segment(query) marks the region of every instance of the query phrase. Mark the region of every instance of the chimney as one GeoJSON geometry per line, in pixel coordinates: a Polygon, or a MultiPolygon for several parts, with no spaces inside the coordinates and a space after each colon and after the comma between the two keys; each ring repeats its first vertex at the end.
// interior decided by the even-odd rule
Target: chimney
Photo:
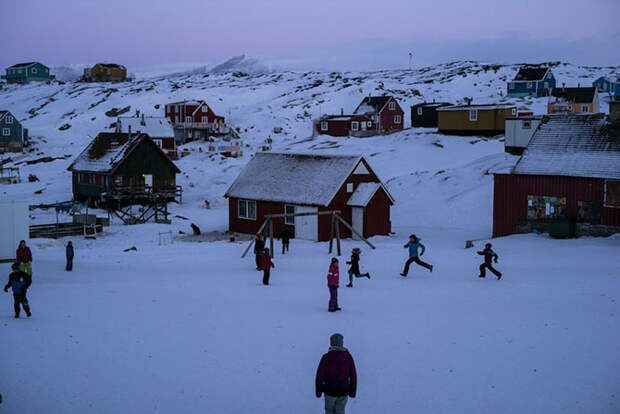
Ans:
{"type": "Polygon", "coordinates": [[[608,120],[611,122],[620,122],[620,100],[615,100],[617,101],[610,101],[609,104],[609,115],[608,120]]]}
{"type": "Polygon", "coordinates": [[[142,126],[146,126],[145,121],[144,113],[142,113],[141,116],[141,124],[142,126]]]}
{"type": "Polygon", "coordinates": [[[128,138],[131,139],[132,133],[132,129],[130,124],[128,127],[128,138]]]}
{"type": "Polygon", "coordinates": [[[342,107],[341,110],[341,116],[344,115],[344,111],[342,107]]]}
{"type": "Polygon", "coordinates": [[[116,129],[116,133],[120,133],[122,132],[122,128],[121,121],[120,117],[118,118],[117,119],[116,126],[115,131],[116,129]]]}
{"type": "Polygon", "coordinates": [[[565,92],[565,84],[563,81],[562,86],[562,92],[565,92]]]}
{"type": "Polygon", "coordinates": [[[578,83],[577,87],[579,88],[580,87],[580,83],[578,83]]]}

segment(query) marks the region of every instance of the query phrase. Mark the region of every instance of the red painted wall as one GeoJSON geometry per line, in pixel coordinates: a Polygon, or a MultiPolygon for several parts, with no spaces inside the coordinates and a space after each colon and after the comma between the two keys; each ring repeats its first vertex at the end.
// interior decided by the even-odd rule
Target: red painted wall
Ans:
{"type": "Polygon", "coordinates": [[[404,112],[398,103],[394,98],[391,98],[380,113],[379,115],[380,119],[380,126],[383,132],[387,132],[395,130],[402,130],[404,126],[404,112]],[[394,115],[400,115],[401,119],[400,125],[394,122],[394,115]],[[389,107],[391,102],[395,102],[395,109],[390,111],[389,107]]]}
{"type": "Polygon", "coordinates": [[[209,123],[218,122],[224,123],[224,117],[218,116],[212,111],[211,107],[207,105],[208,109],[207,112],[203,112],[201,108],[197,111],[199,105],[178,104],[179,108],[177,113],[175,106],[177,105],[167,104],[165,107],[165,117],[169,118],[172,123],[184,122],[187,116],[192,116],[192,122],[199,123],[203,122],[202,117],[206,116],[209,123]],[[181,116],[177,122],[176,115],[181,116]]]}
{"type": "Polygon", "coordinates": [[[513,175],[508,174],[494,174],[493,224],[493,236],[498,237],[516,233],[517,227],[519,223],[527,220],[527,195],[566,197],[567,217],[577,220],[578,216],[578,202],[583,201],[600,203],[602,207],[600,222],[596,224],[620,226],[620,208],[612,208],[604,207],[604,179],[555,176],[513,175]]]}
{"type": "MultiPolygon", "coordinates": [[[[316,133],[320,134],[333,136],[337,137],[342,136],[350,136],[350,125],[352,121],[365,122],[370,122],[373,124],[366,130],[372,130],[376,129],[376,125],[370,117],[361,115],[346,120],[319,120],[314,123],[314,128],[316,133]],[[328,122],[328,131],[321,131],[321,122],[323,121],[328,122]]],[[[359,129],[361,132],[361,125],[359,129]]]]}
{"type": "Polygon", "coordinates": [[[381,187],[375,194],[367,206],[364,213],[364,237],[367,238],[377,235],[388,235],[391,230],[390,210],[391,202],[389,198],[381,187]]]}

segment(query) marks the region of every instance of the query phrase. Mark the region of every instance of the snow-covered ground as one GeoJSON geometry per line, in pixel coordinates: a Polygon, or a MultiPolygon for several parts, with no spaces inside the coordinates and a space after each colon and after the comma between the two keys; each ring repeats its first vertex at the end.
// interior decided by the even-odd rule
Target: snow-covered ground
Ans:
{"type": "MultiPolygon", "coordinates": [[[[620,238],[553,240],[543,235],[520,235],[493,240],[505,279],[477,279],[477,249],[464,249],[466,239],[480,239],[477,248],[492,234],[492,176],[487,172],[515,161],[503,152],[503,140],[439,135],[430,129],[410,129],[387,136],[364,139],[311,137],[311,119],[323,113],[350,111],[368,94],[396,94],[409,120],[409,106],[425,99],[457,101],[468,95],[478,103],[508,101],[542,114],[546,99],[504,99],[505,81],[516,73],[515,66],[457,62],[416,70],[348,73],[247,71],[248,76],[178,68],[144,70],[132,84],[82,84],[9,86],[0,91],[0,109],[10,109],[31,131],[33,150],[7,164],[20,166],[22,178],[34,173],[41,181],[0,187],[0,198],[29,199],[32,205],[71,199],[70,175],[65,168],[96,134],[116,120],[104,113],[114,107],[161,116],[165,102],[202,98],[239,130],[246,145],[243,158],[229,159],[204,153],[205,143],[186,144],[192,154],[176,162],[183,173],[177,179],[184,188],[183,205],[171,205],[172,225],[121,226],[117,221],[95,240],[76,239],[76,267],[73,273],[63,272],[64,240],[33,240],[34,282],[29,295],[34,318],[14,321],[10,294],[0,296],[0,390],[5,398],[0,413],[225,412],[236,413],[321,412],[321,402],[313,398],[313,374],[332,332],[341,331],[359,367],[359,392],[348,413],[619,412],[620,383],[615,352],[620,339],[618,320],[620,238]],[[276,257],[271,287],[263,287],[250,259],[239,259],[245,245],[226,241],[197,243],[184,236],[193,221],[206,233],[227,230],[227,201],[221,197],[252,154],[271,137],[273,150],[365,155],[397,201],[392,211],[393,236],[372,238],[378,249],[363,247],[362,266],[372,273],[372,279],[355,281],[355,289],[340,288],[342,313],[327,313],[326,273],[329,262],[326,243],[293,241],[291,255],[276,257]],[[406,280],[398,275],[407,253],[401,246],[412,231],[421,236],[428,249],[424,257],[437,266],[432,275],[416,267],[406,280]],[[160,246],[158,233],[171,231],[175,238],[173,245],[160,246]],[[47,162],[32,162],[45,156],[62,158],[47,162]],[[122,252],[133,245],[138,251],[122,252]]],[[[560,64],[553,71],[566,85],[586,84],[603,74],[618,73],[618,68],[591,68],[560,64]]],[[[53,211],[33,210],[32,224],[55,221],[53,211]]],[[[340,268],[344,276],[346,252],[361,244],[346,240],[340,268]]],[[[225,70],[242,70],[230,64],[225,70]]]]}

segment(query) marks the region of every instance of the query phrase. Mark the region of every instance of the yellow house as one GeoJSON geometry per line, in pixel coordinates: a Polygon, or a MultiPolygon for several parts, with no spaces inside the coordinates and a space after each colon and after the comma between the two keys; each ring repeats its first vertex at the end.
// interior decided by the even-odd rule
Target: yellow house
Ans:
{"type": "Polygon", "coordinates": [[[598,93],[596,87],[562,87],[560,88],[554,88],[551,93],[548,103],[548,114],[563,113],[572,113],[576,114],[585,113],[596,113],[600,112],[598,93]]]}

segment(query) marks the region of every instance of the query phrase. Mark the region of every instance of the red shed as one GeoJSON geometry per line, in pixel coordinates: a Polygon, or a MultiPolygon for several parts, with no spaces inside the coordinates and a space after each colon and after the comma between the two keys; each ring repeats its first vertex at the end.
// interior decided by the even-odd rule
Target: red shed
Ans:
{"type": "Polygon", "coordinates": [[[377,126],[369,115],[328,115],[314,121],[314,133],[319,134],[328,135],[336,137],[343,136],[353,136],[358,137],[371,136],[376,134],[377,126]]]}
{"type": "MultiPolygon", "coordinates": [[[[277,153],[256,153],[225,194],[229,201],[229,230],[240,233],[255,234],[263,223],[267,214],[314,212],[339,210],[343,219],[352,224],[353,228],[366,238],[378,235],[387,235],[391,231],[390,208],[395,201],[365,159],[360,156],[277,153]]],[[[284,225],[288,225],[294,237],[317,241],[326,241],[330,239],[331,215],[309,215],[274,219],[274,234],[279,234],[284,225]]],[[[351,237],[351,231],[340,224],[340,233],[343,238],[351,237]]]]}
{"type": "Polygon", "coordinates": [[[576,222],[576,235],[608,235],[620,231],[620,122],[609,122],[604,114],[586,115],[571,115],[544,116],[542,123],[534,134],[523,155],[509,173],[495,173],[494,178],[493,237],[537,230],[545,231],[550,220],[565,219],[576,222]]]}
{"type": "Polygon", "coordinates": [[[368,96],[363,99],[353,113],[356,115],[369,115],[377,125],[377,129],[379,133],[384,133],[403,129],[404,125],[404,112],[394,97],[390,96],[368,96]]]}

